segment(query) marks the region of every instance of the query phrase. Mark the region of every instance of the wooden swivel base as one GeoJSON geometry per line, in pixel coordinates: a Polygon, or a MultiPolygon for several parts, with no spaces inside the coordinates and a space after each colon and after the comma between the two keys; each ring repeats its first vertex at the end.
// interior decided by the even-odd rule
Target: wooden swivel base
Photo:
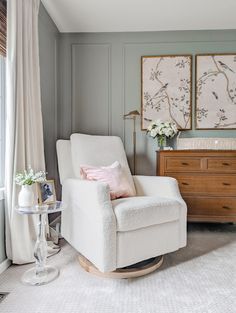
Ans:
{"type": "Polygon", "coordinates": [[[154,271],[160,267],[162,265],[163,261],[163,256],[159,256],[148,260],[143,261],[127,267],[118,269],[112,272],[106,272],[104,273],[100,271],[88,260],[83,256],[79,254],[78,259],[80,264],[83,269],[88,272],[101,277],[106,278],[120,279],[129,278],[134,278],[146,275],[154,271]]]}

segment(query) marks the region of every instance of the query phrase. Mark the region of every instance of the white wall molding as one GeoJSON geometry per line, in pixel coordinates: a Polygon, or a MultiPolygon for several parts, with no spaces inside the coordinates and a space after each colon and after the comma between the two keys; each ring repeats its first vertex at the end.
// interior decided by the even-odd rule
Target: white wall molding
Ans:
{"type": "MultiPolygon", "coordinates": [[[[123,115],[136,108],[141,110],[141,56],[146,55],[175,54],[187,53],[192,54],[212,52],[219,53],[235,51],[236,46],[235,31],[190,31],[186,32],[109,33],[71,34],[60,34],[58,59],[60,64],[59,77],[59,95],[58,99],[59,105],[58,115],[60,120],[57,127],[61,138],[68,139],[71,133],[71,126],[77,127],[73,131],[88,132],[95,134],[114,135],[120,136],[123,140],[131,169],[133,164],[132,137],[132,122],[123,120],[123,115]],[[101,85],[101,98],[103,102],[100,110],[96,101],[90,95],[90,83],[95,84],[95,92],[97,92],[96,80],[93,79],[91,70],[88,78],[87,71],[90,61],[103,64],[101,66],[95,63],[94,74],[104,81],[101,85]],[[92,113],[96,117],[94,126],[90,128],[93,121],[92,113]],[[78,91],[82,89],[83,95],[78,91]],[[107,75],[108,67],[110,76],[107,75]],[[109,104],[106,102],[109,97],[109,104]]],[[[149,138],[140,126],[140,118],[137,122],[137,173],[145,175],[151,175],[155,174],[156,162],[155,157],[156,141],[149,138]]],[[[199,131],[194,129],[183,133],[183,137],[236,137],[236,130],[216,131],[199,131]]],[[[194,76],[194,65],[193,67],[193,78],[194,76]]]]}
{"type": "Polygon", "coordinates": [[[11,261],[8,259],[4,260],[1,264],[0,262],[0,274],[4,272],[11,264],[11,261]]]}
{"type": "Polygon", "coordinates": [[[78,117],[76,113],[76,108],[77,110],[79,109],[75,106],[78,105],[78,100],[75,95],[76,85],[76,66],[75,68],[76,60],[76,48],[81,47],[94,47],[94,52],[96,48],[102,47],[106,49],[107,51],[107,61],[106,59],[108,69],[107,76],[108,80],[107,81],[107,119],[106,123],[107,123],[106,135],[111,135],[112,125],[112,92],[111,88],[112,84],[111,61],[111,44],[109,43],[105,43],[101,42],[103,43],[78,43],[76,44],[72,43],[71,48],[71,118],[72,132],[78,131],[77,130],[77,119],[78,117]]]}

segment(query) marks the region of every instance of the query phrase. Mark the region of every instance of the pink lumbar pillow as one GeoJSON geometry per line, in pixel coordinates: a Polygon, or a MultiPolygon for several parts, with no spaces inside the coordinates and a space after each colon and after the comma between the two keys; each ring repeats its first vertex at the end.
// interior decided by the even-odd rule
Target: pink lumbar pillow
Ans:
{"type": "Polygon", "coordinates": [[[112,200],[118,198],[135,196],[133,188],[130,184],[126,174],[119,162],[115,161],[112,165],[108,166],[94,167],[96,166],[82,165],[80,167],[80,174],[82,179],[99,181],[109,184],[111,198],[112,200]]]}

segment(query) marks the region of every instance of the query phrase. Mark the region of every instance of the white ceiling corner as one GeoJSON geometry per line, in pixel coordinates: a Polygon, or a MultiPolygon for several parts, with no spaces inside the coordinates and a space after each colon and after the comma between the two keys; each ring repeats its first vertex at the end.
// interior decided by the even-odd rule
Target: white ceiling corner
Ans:
{"type": "Polygon", "coordinates": [[[236,8],[236,0],[228,0],[224,1],[220,0],[42,0],[45,7],[51,17],[57,26],[60,32],[120,32],[143,31],[191,30],[214,29],[236,29],[236,20],[235,16],[236,8]]]}

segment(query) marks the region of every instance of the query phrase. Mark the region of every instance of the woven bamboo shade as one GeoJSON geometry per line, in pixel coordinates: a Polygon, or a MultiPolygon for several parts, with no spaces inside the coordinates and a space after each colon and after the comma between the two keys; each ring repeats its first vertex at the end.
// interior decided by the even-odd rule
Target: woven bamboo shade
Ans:
{"type": "Polygon", "coordinates": [[[7,10],[6,5],[6,1],[2,0],[0,0],[0,54],[4,56],[6,56],[6,41],[7,23],[6,12],[7,10]]]}

